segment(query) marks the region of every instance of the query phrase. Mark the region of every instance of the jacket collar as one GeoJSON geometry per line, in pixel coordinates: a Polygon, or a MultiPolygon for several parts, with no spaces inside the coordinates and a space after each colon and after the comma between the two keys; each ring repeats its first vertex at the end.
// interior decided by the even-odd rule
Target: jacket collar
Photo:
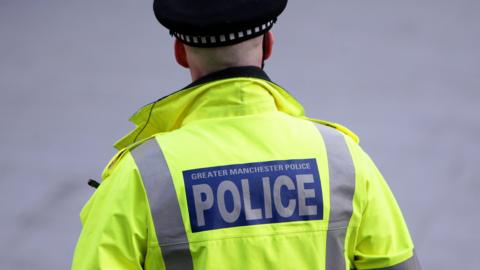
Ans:
{"type": "Polygon", "coordinates": [[[219,71],[208,75],[192,83],[184,88],[145,106],[135,113],[129,120],[137,126],[134,130],[118,141],[115,145],[116,149],[121,149],[150,137],[155,134],[172,131],[197,120],[212,118],[237,116],[275,111],[280,111],[293,116],[304,116],[304,109],[293,97],[282,88],[270,81],[269,77],[262,69],[255,67],[236,67],[219,71]]]}

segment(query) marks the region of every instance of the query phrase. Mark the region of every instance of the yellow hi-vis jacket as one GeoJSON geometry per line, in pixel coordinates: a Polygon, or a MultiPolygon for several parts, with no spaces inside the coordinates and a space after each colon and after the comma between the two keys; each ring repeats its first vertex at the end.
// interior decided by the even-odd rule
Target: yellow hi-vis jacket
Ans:
{"type": "Polygon", "coordinates": [[[358,145],[358,138],[345,128],[338,125],[306,118],[302,106],[284,90],[270,81],[262,70],[251,67],[229,69],[212,74],[177,92],[145,107],[131,118],[138,128],[115,144],[120,150],[105,169],[102,183],[81,212],[83,227],[74,256],[72,269],[77,270],[110,269],[149,269],[216,270],[272,269],[319,270],[373,269],[414,270],[420,269],[416,261],[412,242],[400,210],[389,188],[372,161],[358,145]]]}

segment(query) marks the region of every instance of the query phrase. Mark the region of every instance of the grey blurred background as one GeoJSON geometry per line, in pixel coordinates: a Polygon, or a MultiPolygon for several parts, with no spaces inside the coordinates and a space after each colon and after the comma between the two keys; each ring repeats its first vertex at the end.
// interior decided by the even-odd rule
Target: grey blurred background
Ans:
{"type": "MultiPolygon", "coordinates": [[[[411,230],[424,269],[476,269],[480,264],[479,201],[480,183],[479,145],[480,128],[480,0],[442,0],[324,1],[302,0],[292,1],[274,29],[277,41],[273,59],[267,63],[266,69],[274,81],[288,89],[303,103],[309,116],[342,123],[359,135],[363,146],[376,161],[397,197],[411,230]]],[[[189,79],[187,71],[177,66],[172,55],[173,41],[154,19],[150,1],[102,0],[67,1],[63,0],[0,0],[0,141],[2,152],[0,159],[0,269],[68,269],[80,229],[78,214],[93,191],[86,183],[87,178],[99,179],[103,167],[115,152],[111,144],[134,127],[126,120],[139,107],[187,84],[189,79]]]]}

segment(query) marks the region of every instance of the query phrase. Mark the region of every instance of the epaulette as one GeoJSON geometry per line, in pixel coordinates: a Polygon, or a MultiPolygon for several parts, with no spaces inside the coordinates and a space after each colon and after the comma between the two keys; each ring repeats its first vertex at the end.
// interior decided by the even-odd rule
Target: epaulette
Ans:
{"type": "Polygon", "coordinates": [[[344,126],[339,124],[323,120],[314,119],[314,118],[305,117],[307,120],[320,124],[333,128],[343,133],[348,136],[354,141],[358,144],[359,144],[359,137],[353,132],[344,126]]]}
{"type": "Polygon", "coordinates": [[[114,157],[112,158],[104,169],[102,173],[102,180],[105,180],[115,168],[125,155],[132,150],[146,141],[154,137],[155,137],[156,134],[138,141],[127,146],[118,151],[114,157]]]}

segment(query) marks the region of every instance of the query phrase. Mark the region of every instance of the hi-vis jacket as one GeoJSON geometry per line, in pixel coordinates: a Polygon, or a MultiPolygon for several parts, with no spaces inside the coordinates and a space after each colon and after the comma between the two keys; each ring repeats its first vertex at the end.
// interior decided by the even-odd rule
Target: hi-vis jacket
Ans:
{"type": "Polygon", "coordinates": [[[369,157],[358,145],[358,138],[343,126],[307,118],[301,105],[283,89],[271,82],[262,70],[251,67],[229,69],[212,74],[175,93],[145,107],[131,118],[138,128],[115,144],[120,150],[104,171],[102,183],[81,212],[83,228],[73,260],[73,270],[112,269],[180,269],[184,270],[305,269],[330,270],[365,269],[420,270],[416,261],[412,242],[400,210],[384,179],[369,157]]]}

